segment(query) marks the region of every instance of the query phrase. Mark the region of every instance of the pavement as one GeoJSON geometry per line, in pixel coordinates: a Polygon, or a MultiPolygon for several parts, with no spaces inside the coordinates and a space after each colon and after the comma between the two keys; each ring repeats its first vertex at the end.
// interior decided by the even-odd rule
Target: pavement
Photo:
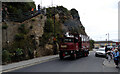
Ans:
{"type": "Polygon", "coordinates": [[[37,64],[42,63],[49,60],[56,59],[54,58],[58,57],[58,55],[49,55],[51,56],[46,56],[32,59],[18,62],[5,65],[0,66],[1,67],[3,68],[1,70],[0,68],[0,73],[4,72],[8,72],[14,70],[15,70],[26,67],[31,66],[37,64]]]}
{"type": "Polygon", "coordinates": [[[106,61],[105,58],[101,57],[95,57],[94,52],[92,51],[90,51],[90,55],[87,57],[78,58],[74,60],[71,60],[69,56],[67,57],[62,60],[59,59],[59,57],[55,58],[56,59],[50,60],[45,62],[30,66],[26,67],[11,71],[12,72],[18,73],[19,72],[117,72],[118,74],[118,69],[112,66],[109,66],[106,61]],[[104,61],[104,66],[103,64],[104,61]]]}
{"type": "Polygon", "coordinates": [[[103,63],[104,66],[109,67],[116,67],[116,66],[113,60],[112,60],[109,62],[106,58],[103,63]]]}

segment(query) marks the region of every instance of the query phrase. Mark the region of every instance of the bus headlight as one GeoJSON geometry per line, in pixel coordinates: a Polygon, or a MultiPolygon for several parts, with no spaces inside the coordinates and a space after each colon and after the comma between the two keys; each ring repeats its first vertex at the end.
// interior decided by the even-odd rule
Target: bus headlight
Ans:
{"type": "Polygon", "coordinates": [[[73,51],[70,52],[73,53],[73,51]]]}

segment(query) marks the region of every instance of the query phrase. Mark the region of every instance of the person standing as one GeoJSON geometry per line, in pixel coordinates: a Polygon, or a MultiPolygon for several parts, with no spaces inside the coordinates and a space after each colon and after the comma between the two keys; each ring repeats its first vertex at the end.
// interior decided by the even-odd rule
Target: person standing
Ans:
{"type": "Polygon", "coordinates": [[[118,63],[119,65],[119,52],[117,48],[116,48],[113,53],[114,61],[117,69],[118,67],[119,69],[118,63]]]}
{"type": "Polygon", "coordinates": [[[8,14],[8,10],[7,7],[3,7],[2,10],[2,21],[5,21],[7,19],[9,12],[8,14]]]}
{"type": "Polygon", "coordinates": [[[46,15],[46,8],[44,8],[44,15],[46,15]]]}
{"type": "Polygon", "coordinates": [[[105,48],[105,54],[108,50],[107,46],[106,45],[105,48]]]}
{"type": "Polygon", "coordinates": [[[31,9],[32,15],[33,17],[34,9],[34,8],[31,9]]]}
{"type": "Polygon", "coordinates": [[[40,13],[40,3],[38,6],[38,13],[40,13]]]}

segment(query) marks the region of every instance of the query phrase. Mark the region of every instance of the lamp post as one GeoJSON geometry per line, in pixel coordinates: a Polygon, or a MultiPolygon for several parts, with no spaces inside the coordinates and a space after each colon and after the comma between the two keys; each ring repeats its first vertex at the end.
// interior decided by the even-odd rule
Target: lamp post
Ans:
{"type": "Polygon", "coordinates": [[[53,0],[52,0],[51,5],[52,3],[52,8],[53,6],[53,0]]]}
{"type": "Polygon", "coordinates": [[[109,32],[108,34],[108,46],[109,44],[109,32]]]}
{"type": "Polygon", "coordinates": [[[55,56],[57,51],[56,48],[57,50],[56,41],[55,28],[55,6],[53,6],[53,0],[52,1],[52,7],[54,12],[53,13],[54,24],[54,28],[53,35],[54,33],[53,43],[53,47],[54,45],[53,52],[55,56]]]}
{"type": "Polygon", "coordinates": [[[55,7],[53,5],[53,0],[52,0],[51,5],[52,3],[53,10],[54,12],[53,13],[54,25],[54,32],[53,30],[54,34],[54,38],[55,36],[55,7]]]}
{"type": "Polygon", "coordinates": [[[54,38],[55,36],[55,6],[54,8],[54,38]]]}
{"type": "Polygon", "coordinates": [[[42,8],[42,0],[41,1],[41,10],[42,8]]]}
{"type": "Polygon", "coordinates": [[[109,33],[105,35],[107,35],[108,36],[108,40],[107,41],[109,46],[109,33]]]}

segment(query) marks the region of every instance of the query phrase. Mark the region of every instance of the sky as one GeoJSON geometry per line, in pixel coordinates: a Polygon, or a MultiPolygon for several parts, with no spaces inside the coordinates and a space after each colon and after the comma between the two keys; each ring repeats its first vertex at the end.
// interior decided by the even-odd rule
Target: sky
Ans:
{"type": "Polygon", "coordinates": [[[82,23],[85,28],[85,30],[90,38],[96,41],[99,41],[108,39],[108,32],[109,34],[109,40],[117,41],[118,39],[118,3],[120,0],[32,0],[35,1],[35,2],[36,5],[41,4],[42,6],[43,7],[48,7],[52,5],[53,4],[54,6],[59,5],[57,6],[61,5],[65,7],[69,10],[73,8],[77,9],[79,13],[80,17],[80,19],[82,23]]]}

